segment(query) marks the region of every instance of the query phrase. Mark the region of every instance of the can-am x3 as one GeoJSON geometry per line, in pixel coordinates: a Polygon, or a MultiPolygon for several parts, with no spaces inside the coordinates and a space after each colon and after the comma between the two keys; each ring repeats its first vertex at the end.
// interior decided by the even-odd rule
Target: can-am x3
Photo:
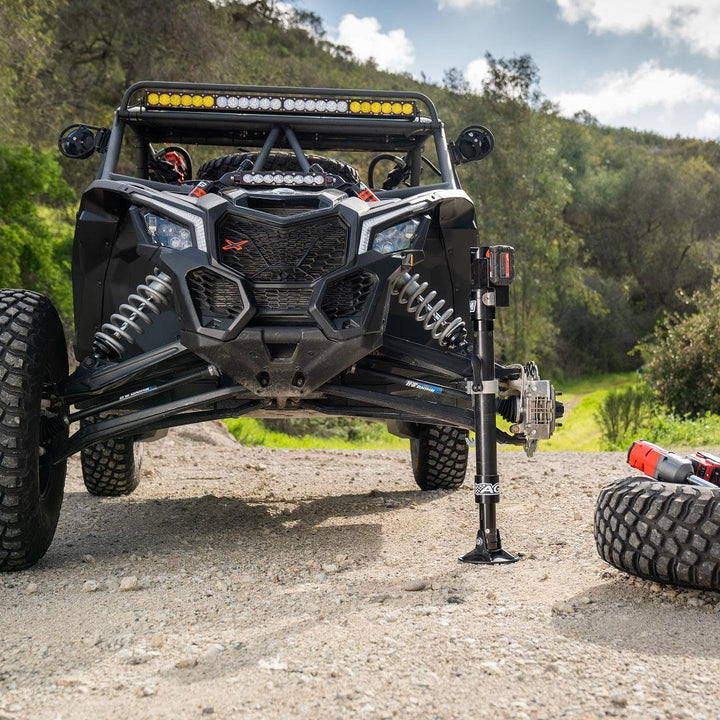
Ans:
{"type": "Polygon", "coordinates": [[[449,144],[433,103],[422,93],[140,82],[127,89],[110,129],[81,124],[67,126],[59,136],[59,151],[71,158],[102,157],[97,176],[83,194],[77,218],[72,267],[77,369],[69,375],[63,327],[49,299],[29,290],[0,290],[0,455],[0,570],[25,569],[47,551],[59,519],[67,458],[80,451],[85,487],[96,496],[132,493],[139,481],[139,446],[171,427],[228,417],[348,416],[384,421],[391,433],[410,439],[414,478],[422,490],[458,488],[466,475],[469,430],[475,433],[477,467],[474,485],[480,524],[474,548],[460,559],[477,563],[510,562],[516,558],[503,549],[495,517],[499,493],[496,442],[522,444],[529,453],[552,434],[563,408],[533,362],[505,366],[495,363],[493,329],[496,307],[507,305],[515,268],[513,247],[481,245],[472,201],[460,187],[455,166],[485,157],[493,148],[493,135],[483,126],[470,126],[449,144]],[[509,433],[496,429],[496,414],[509,421],[509,433]]]}

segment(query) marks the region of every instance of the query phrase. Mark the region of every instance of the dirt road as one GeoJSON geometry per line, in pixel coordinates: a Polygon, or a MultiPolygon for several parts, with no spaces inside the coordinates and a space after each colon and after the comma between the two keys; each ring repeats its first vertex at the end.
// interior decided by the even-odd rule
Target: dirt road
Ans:
{"type": "Polygon", "coordinates": [[[172,431],[167,439],[147,446],[143,483],[130,498],[96,499],[84,492],[77,460],[72,462],[60,526],[48,555],[34,570],[0,577],[3,635],[0,650],[0,719],[199,718],[717,718],[720,714],[720,599],[716,594],[674,590],[631,579],[605,566],[597,557],[591,533],[596,492],[607,479],[627,474],[621,453],[546,453],[530,461],[518,452],[500,454],[504,496],[500,514],[507,549],[525,554],[515,565],[491,568],[459,565],[455,557],[471,547],[477,522],[470,486],[452,494],[418,492],[412,480],[408,454],[400,452],[289,451],[239,447],[217,424],[172,431]]]}

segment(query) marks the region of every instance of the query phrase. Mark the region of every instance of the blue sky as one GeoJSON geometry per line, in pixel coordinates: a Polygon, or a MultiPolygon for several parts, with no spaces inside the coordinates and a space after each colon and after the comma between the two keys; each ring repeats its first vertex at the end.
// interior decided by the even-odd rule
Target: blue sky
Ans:
{"type": "Polygon", "coordinates": [[[421,71],[438,83],[449,66],[462,69],[473,86],[480,87],[485,66],[483,58],[487,50],[497,58],[529,53],[539,67],[542,91],[568,115],[585,108],[605,124],[651,130],[669,136],[678,135],[720,139],[720,0],[412,0],[365,0],[359,3],[342,0],[297,0],[297,6],[317,13],[323,18],[329,39],[348,45],[359,58],[374,57],[381,67],[420,76],[421,71]]]}

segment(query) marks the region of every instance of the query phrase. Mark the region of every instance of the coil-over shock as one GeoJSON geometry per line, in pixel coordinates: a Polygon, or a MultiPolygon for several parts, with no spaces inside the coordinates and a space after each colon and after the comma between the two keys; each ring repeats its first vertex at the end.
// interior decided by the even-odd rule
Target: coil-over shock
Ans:
{"type": "Polygon", "coordinates": [[[146,276],[145,282],[137,286],[136,292],[129,295],[126,302],[120,305],[117,312],[111,315],[110,320],[102,325],[101,330],[95,333],[93,345],[96,355],[110,359],[121,359],[125,351],[125,344],[133,344],[134,340],[131,331],[140,336],[144,332],[140,321],[150,326],[154,319],[151,315],[159,315],[163,307],[168,305],[172,289],[170,276],[156,270],[157,274],[146,276]]]}
{"type": "Polygon", "coordinates": [[[442,312],[446,302],[442,299],[435,300],[438,294],[435,290],[431,290],[428,294],[424,295],[429,286],[427,282],[419,283],[419,274],[411,275],[407,271],[397,278],[391,294],[398,296],[398,302],[402,305],[406,305],[406,309],[440,345],[451,350],[460,349],[466,349],[468,345],[466,324],[461,317],[455,317],[454,308],[449,308],[442,312]]]}

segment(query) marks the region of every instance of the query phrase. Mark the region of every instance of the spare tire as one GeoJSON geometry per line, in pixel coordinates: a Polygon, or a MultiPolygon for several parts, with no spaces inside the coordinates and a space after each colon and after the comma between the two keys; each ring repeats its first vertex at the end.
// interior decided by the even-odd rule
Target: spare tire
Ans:
{"type": "MultiPolygon", "coordinates": [[[[236,170],[245,158],[254,161],[260,153],[254,152],[243,152],[222,156],[205,162],[198,171],[198,180],[216,180],[226,173],[236,170]]],[[[349,183],[354,184],[360,182],[360,177],[356,169],[350,165],[339,160],[322,156],[312,155],[305,155],[310,164],[319,164],[325,172],[338,175],[349,183]]],[[[272,152],[268,157],[262,170],[275,171],[297,171],[301,170],[296,154],[288,152],[272,152]]]]}
{"type": "Polygon", "coordinates": [[[644,477],[628,477],[609,484],[601,492],[597,502],[594,521],[595,540],[599,554],[605,561],[630,574],[653,581],[706,590],[720,590],[720,489],[708,488],[654,481],[644,477]]]}

